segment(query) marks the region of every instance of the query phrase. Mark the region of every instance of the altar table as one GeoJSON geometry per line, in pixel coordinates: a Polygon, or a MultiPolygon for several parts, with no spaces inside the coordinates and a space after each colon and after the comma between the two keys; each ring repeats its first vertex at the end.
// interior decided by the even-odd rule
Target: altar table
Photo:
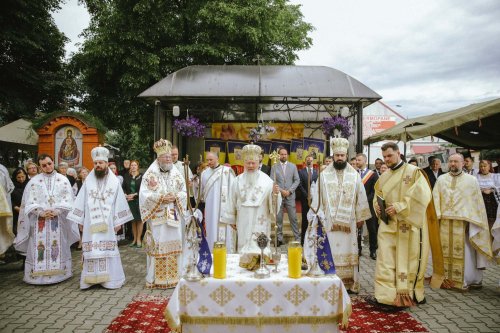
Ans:
{"type": "MultiPolygon", "coordinates": [[[[269,279],[255,279],[252,272],[238,266],[239,256],[234,254],[227,257],[227,279],[205,278],[198,282],[191,282],[181,279],[171,297],[165,312],[165,317],[171,329],[184,332],[214,332],[218,333],[233,332],[241,333],[250,332],[338,332],[338,322],[346,328],[351,312],[351,300],[340,278],[335,275],[325,276],[317,278],[303,277],[296,279],[288,278],[286,255],[282,255],[278,273],[272,273],[269,279]]],[[[267,266],[271,269],[275,266],[267,266]]]]}

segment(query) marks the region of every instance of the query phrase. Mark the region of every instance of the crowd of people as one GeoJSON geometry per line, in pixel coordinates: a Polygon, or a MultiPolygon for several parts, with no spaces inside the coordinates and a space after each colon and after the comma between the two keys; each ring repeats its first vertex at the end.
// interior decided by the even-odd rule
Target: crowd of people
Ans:
{"type": "MultiPolygon", "coordinates": [[[[207,152],[205,161],[198,163],[193,171],[179,159],[179,150],[168,141],[161,139],[153,144],[156,158],[142,175],[138,160],[125,160],[120,173],[117,165],[108,159],[109,151],[103,147],[96,147],[91,152],[94,168],[75,170],[60,162],[56,173],[53,157],[43,154],[23,168],[16,168],[10,177],[1,169],[2,219],[13,217],[14,223],[9,226],[8,219],[0,223],[0,250],[3,254],[13,242],[16,251],[25,256],[24,281],[31,284],[61,283],[72,275],[70,246],[76,243],[83,253],[83,266],[80,283],[82,290],[97,284],[110,289],[119,288],[126,282],[119,251],[117,235],[126,225],[131,232],[129,247],[144,248],[146,255],[145,285],[150,288],[174,288],[187,268],[187,229],[193,219],[200,225],[209,252],[217,241],[225,243],[228,253],[240,253],[240,266],[251,270],[272,256],[270,246],[264,250],[265,258],[260,258],[261,251],[254,239],[256,233],[263,233],[271,240],[271,225],[276,224],[277,247],[286,243],[283,232],[283,218],[285,211],[291,226],[293,240],[303,245],[304,260],[302,266],[305,271],[317,261],[324,272],[338,274],[349,292],[359,293],[359,258],[362,254],[362,230],[365,224],[368,234],[370,258],[376,261],[375,294],[371,302],[385,308],[410,306],[425,303],[424,282],[428,281],[431,287],[466,289],[481,287],[483,270],[491,264],[500,247],[500,174],[494,172],[491,162],[481,159],[478,170],[474,170],[472,157],[453,153],[448,160],[448,172],[443,172],[439,158],[429,157],[429,167],[420,169],[416,160],[405,162],[396,143],[387,143],[382,146],[383,159],[377,159],[373,170],[369,169],[367,158],[362,152],[348,160],[349,141],[334,137],[330,142],[331,154],[318,169],[313,166],[314,156],[308,155],[300,168],[288,161],[288,150],[282,147],[277,152],[279,161],[271,166],[263,165],[263,152],[259,146],[250,143],[241,149],[245,168],[238,176],[230,166],[220,164],[217,153],[207,152]],[[321,259],[317,251],[319,232],[323,243],[321,259]],[[301,208],[301,224],[297,216],[297,201],[301,208]]],[[[200,253],[200,265],[205,273],[209,260],[200,253]]]]}

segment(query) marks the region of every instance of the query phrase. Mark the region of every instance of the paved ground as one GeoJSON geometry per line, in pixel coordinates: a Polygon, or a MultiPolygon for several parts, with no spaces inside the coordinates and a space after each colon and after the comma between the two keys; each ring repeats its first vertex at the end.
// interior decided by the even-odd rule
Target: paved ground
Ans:
{"type": "MultiPolygon", "coordinates": [[[[79,290],[79,281],[81,269],[80,262],[81,252],[73,252],[73,265],[74,277],[59,284],[50,286],[32,286],[22,282],[21,261],[0,266],[0,332],[102,332],[138,293],[171,295],[171,291],[149,290],[144,288],[145,253],[141,250],[121,245],[120,249],[127,279],[125,286],[118,290],[107,290],[96,286],[84,291],[79,290]]],[[[483,289],[466,293],[444,290],[426,290],[427,303],[409,311],[432,332],[500,332],[500,291],[498,287],[500,276],[500,265],[486,270],[483,289]]],[[[361,259],[362,283],[361,295],[372,294],[375,263],[366,254],[361,259]]]]}

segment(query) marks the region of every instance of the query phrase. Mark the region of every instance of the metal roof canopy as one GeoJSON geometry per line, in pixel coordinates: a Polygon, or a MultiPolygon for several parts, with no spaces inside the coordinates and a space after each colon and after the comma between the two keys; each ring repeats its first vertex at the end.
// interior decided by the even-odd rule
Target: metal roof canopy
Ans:
{"type": "Polygon", "coordinates": [[[365,144],[386,140],[395,140],[405,142],[429,136],[434,136],[455,144],[462,147],[472,149],[487,149],[500,148],[500,131],[497,130],[500,123],[500,99],[495,99],[489,101],[473,104],[457,109],[445,112],[409,119],[402,122],[391,128],[376,134],[364,140],[365,144]]]}
{"type": "Polygon", "coordinates": [[[382,98],[381,96],[354,78],[338,70],[323,66],[235,65],[196,65],[183,68],[169,75],[137,96],[155,105],[155,139],[165,135],[167,128],[171,127],[172,107],[177,105],[195,115],[205,122],[222,122],[227,121],[254,122],[259,120],[259,112],[266,114],[274,121],[301,122],[323,122],[323,117],[333,115],[340,106],[348,106],[356,128],[358,152],[362,149],[362,109],[382,98]]]}
{"type": "MultiPolygon", "coordinates": [[[[332,104],[347,105],[361,102],[364,108],[382,97],[357,80],[346,74],[335,69],[323,66],[276,66],[214,65],[197,65],[184,68],[169,75],[137,96],[152,104],[159,100],[163,105],[186,104],[203,104],[207,105],[220,103],[235,104],[258,104],[263,105],[288,104],[290,110],[294,109],[293,105],[319,105],[332,104]]],[[[246,108],[240,105],[235,111],[255,112],[254,108],[246,108]]],[[[300,106],[300,111],[318,111],[317,107],[307,110],[300,106]]],[[[277,111],[274,109],[266,111],[277,111]]],[[[208,111],[209,107],[204,108],[208,111]]]]}

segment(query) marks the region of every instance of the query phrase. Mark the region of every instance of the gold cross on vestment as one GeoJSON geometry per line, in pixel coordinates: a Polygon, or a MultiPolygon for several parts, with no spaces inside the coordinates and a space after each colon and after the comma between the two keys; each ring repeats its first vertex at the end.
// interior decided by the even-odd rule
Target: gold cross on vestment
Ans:
{"type": "Polygon", "coordinates": [[[399,276],[399,277],[401,281],[402,282],[403,282],[407,279],[407,275],[403,272],[401,272],[399,276]]]}
{"type": "Polygon", "coordinates": [[[399,228],[403,233],[406,233],[407,230],[411,230],[410,229],[406,224],[402,224],[399,228]]]}
{"type": "Polygon", "coordinates": [[[264,216],[265,215],[261,215],[258,219],[259,224],[262,225],[263,225],[266,220],[264,216]]]}
{"type": "Polygon", "coordinates": [[[408,175],[404,178],[403,179],[404,183],[407,185],[410,183],[411,179],[412,178],[408,175]]]}

